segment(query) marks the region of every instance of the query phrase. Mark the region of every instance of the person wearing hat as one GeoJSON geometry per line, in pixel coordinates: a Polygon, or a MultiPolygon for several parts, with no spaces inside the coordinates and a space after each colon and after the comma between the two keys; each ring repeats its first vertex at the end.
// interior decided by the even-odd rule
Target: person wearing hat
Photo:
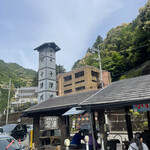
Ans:
{"type": "Polygon", "coordinates": [[[134,142],[130,144],[129,148],[127,149],[130,150],[149,150],[146,144],[143,143],[143,141],[142,134],[140,133],[136,133],[134,138],[134,142]]]}

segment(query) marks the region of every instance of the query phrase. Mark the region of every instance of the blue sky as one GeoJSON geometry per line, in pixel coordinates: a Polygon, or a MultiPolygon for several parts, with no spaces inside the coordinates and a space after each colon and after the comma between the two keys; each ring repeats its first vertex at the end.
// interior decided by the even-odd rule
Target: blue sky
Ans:
{"type": "Polygon", "coordinates": [[[108,31],[112,28],[122,24],[123,23],[128,23],[135,19],[139,12],[139,8],[145,6],[147,0],[0,0],[0,58],[6,62],[10,62],[17,63],[23,67],[31,69],[38,70],[38,52],[33,50],[33,49],[46,42],[55,42],[61,49],[56,55],[56,63],[64,66],[69,72],[75,61],[84,57],[88,48],[92,46],[96,39],[98,35],[101,35],[104,39],[108,31]]]}

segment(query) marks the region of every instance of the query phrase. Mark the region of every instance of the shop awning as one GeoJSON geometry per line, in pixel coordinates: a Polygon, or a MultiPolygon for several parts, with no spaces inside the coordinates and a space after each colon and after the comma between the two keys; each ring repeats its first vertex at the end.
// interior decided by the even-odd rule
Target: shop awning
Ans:
{"type": "Polygon", "coordinates": [[[86,110],[80,110],[78,109],[82,107],[74,107],[72,108],[63,114],[61,115],[63,116],[76,115],[82,114],[85,113],[86,110]]]}

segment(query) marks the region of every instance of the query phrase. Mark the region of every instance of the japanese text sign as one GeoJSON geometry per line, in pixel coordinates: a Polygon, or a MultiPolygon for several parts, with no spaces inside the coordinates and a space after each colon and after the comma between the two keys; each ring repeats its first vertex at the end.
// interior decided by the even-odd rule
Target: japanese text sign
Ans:
{"type": "Polygon", "coordinates": [[[150,111],[150,104],[135,104],[137,105],[132,105],[134,113],[135,112],[139,112],[150,111]]]}

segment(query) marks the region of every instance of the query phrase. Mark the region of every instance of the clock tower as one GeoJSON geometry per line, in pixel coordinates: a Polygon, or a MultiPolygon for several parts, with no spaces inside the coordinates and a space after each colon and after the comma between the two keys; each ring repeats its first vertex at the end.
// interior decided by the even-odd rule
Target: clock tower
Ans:
{"type": "Polygon", "coordinates": [[[48,99],[56,96],[56,68],[55,57],[55,53],[61,49],[53,42],[49,43],[45,43],[34,49],[35,51],[36,49],[39,53],[39,62],[38,79],[38,101],[39,103],[43,101],[48,100],[48,99]]]}

